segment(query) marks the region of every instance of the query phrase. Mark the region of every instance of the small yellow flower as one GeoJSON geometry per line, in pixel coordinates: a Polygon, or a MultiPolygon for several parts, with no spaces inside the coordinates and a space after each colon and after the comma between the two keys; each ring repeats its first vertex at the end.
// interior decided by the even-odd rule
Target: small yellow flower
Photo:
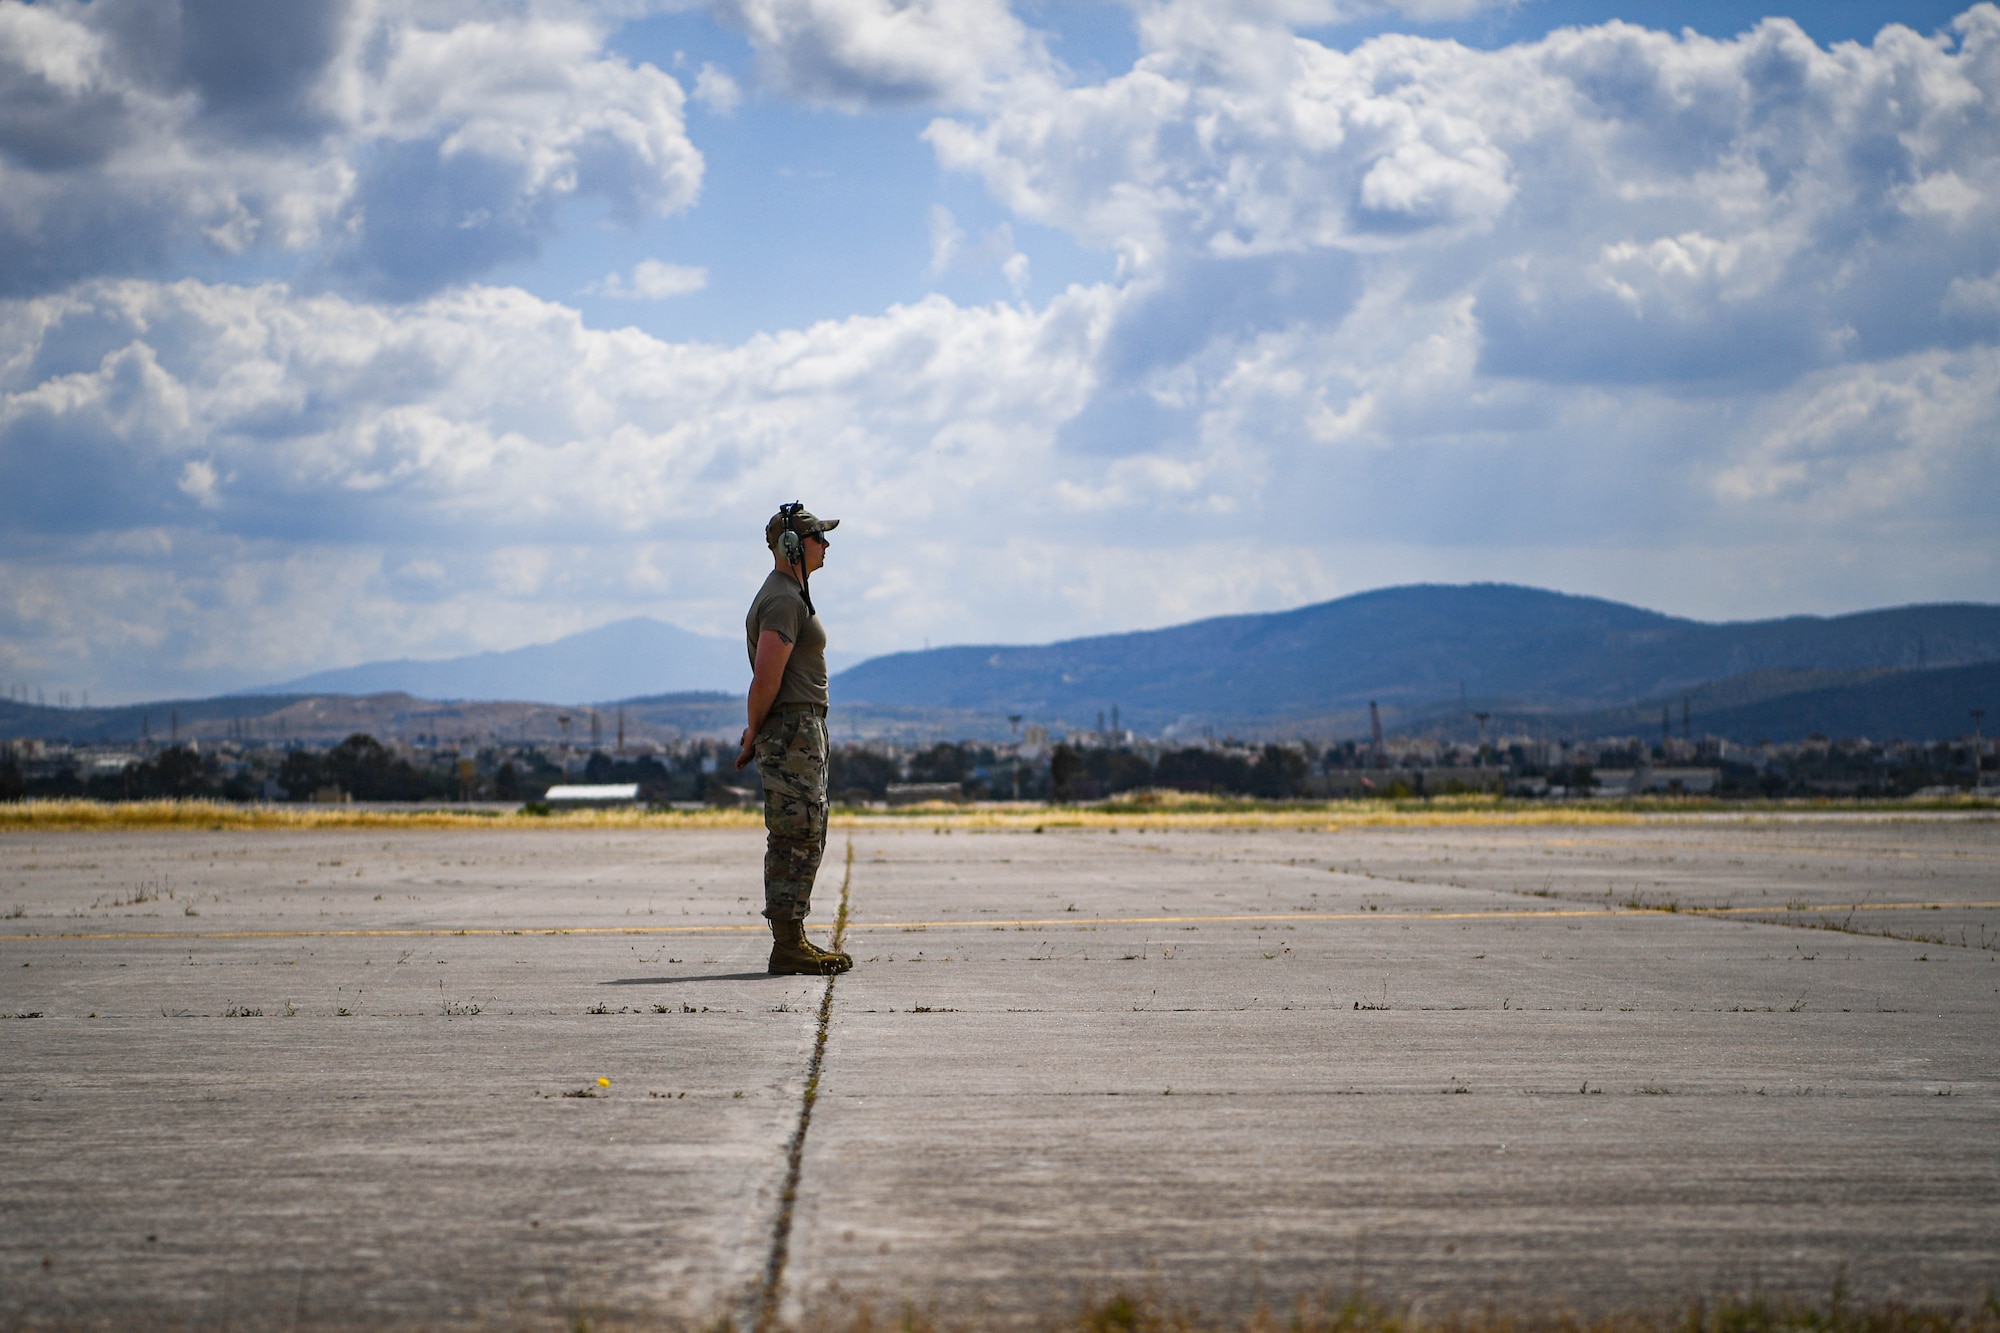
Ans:
{"type": "Polygon", "coordinates": [[[610,1080],[605,1077],[600,1077],[596,1080],[598,1087],[608,1088],[610,1085],[610,1080]]]}

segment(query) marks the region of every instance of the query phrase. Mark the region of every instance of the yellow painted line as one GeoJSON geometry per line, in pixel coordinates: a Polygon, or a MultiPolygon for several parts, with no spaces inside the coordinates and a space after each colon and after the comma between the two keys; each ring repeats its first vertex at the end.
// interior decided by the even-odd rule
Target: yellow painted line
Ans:
{"type": "MultiPolygon", "coordinates": [[[[1817,905],[1802,907],[1599,907],[1572,909],[1493,909],[1461,911],[1161,915],[1100,918],[1072,916],[1032,919],[940,920],[867,922],[849,919],[846,930],[895,931],[1076,927],[1140,924],[1217,924],[1241,922],[1539,920],[1635,916],[1798,915],[1813,913],[1901,910],[2000,910],[2000,902],[1945,903],[1903,902],[1817,905]]],[[[207,940],[642,935],[764,932],[766,924],[662,926],[475,928],[402,928],[277,931],[131,932],[87,932],[0,935],[0,942],[207,940]]]]}
{"type": "Polygon", "coordinates": [[[2000,861],[2000,856],[1974,852],[1918,850],[1889,848],[1829,848],[1821,846],[1758,843],[1695,845],[1682,841],[1575,837],[1542,839],[1543,845],[1562,847],[1582,846],[1620,849],[1629,848],[1653,848],[1675,850],[1691,861],[1699,854],[1720,855],[1748,852],[1771,855],[1788,853],[1854,860],[1879,859],[1908,859],[1941,860],[1948,863],[2000,861]]]}
{"type": "MultiPolygon", "coordinates": [[[[1959,903],[1899,902],[1897,903],[1813,904],[1797,907],[1708,907],[1692,906],[1679,909],[1682,914],[1702,914],[1706,915],[1771,913],[1790,914],[1901,910],[1977,910],[2000,908],[2000,902],[1965,902],[1959,903]]],[[[1646,908],[1641,910],[1667,912],[1667,908],[1646,908]]]]}
{"type": "Polygon", "coordinates": [[[1110,918],[1080,918],[1068,916],[1048,919],[890,922],[880,923],[850,922],[848,929],[903,930],[959,927],[1012,928],[1123,924],[1165,924],[1294,921],[1467,920],[1498,919],[1523,920],[1640,915],[1652,916],[1769,913],[1841,912],[1867,910],[1954,908],[2000,908],[2000,903],[1931,904],[1927,903],[1889,903],[1885,904],[1846,904],[1793,908],[1613,907],[1609,908],[1395,912],[1311,913],[1276,913],[1225,915],[1170,915],[1110,918]]]}
{"type": "Polygon", "coordinates": [[[627,927],[422,928],[268,931],[140,932],[88,932],[0,935],[0,941],[73,940],[212,940],[447,937],[595,935],[639,935],[766,931],[767,924],[726,925],[627,927]]]}
{"type": "Polygon", "coordinates": [[[850,921],[849,929],[914,930],[937,928],[1010,928],[1144,924],[1316,921],[1452,920],[1473,919],[1533,919],[1588,916],[1597,917],[1628,914],[1628,909],[1595,908],[1584,910],[1498,910],[1447,912],[1267,913],[1257,914],[1140,916],[1112,918],[1083,918],[1072,916],[1045,919],[924,921],[875,923],[850,921]]]}

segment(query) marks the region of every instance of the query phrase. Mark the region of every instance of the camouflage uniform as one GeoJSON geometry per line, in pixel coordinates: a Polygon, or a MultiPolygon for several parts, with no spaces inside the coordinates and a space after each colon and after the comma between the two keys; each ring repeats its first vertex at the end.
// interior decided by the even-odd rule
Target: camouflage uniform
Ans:
{"type": "Polygon", "coordinates": [[[753,742],[763,788],[767,834],[764,875],[767,904],[764,915],[774,921],[803,921],[809,913],[812,889],[824,849],[827,830],[829,744],[825,718],[799,706],[782,706],[767,717],[753,742]]]}

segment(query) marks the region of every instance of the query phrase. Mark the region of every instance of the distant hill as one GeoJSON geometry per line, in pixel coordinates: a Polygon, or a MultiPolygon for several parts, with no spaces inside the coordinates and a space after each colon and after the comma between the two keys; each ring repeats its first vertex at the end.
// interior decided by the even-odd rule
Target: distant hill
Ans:
{"type": "MultiPolygon", "coordinates": [[[[1799,741],[1814,734],[1881,741],[1954,739],[1970,733],[1974,707],[2000,716],[2000,661],[1924,670],[1768,671],[1701,684],[1676,694],[1611,708],[1581,710],[1493,708],[1489,710],[1489,732],[1571,740],[1621,736],[1659,738],[1664,717],[1670,735],[1682,736],[1684,723],[1693,736],[1718,736],[1743,743],[1799,741]]],[[[1464,740],[1476,734],[1476,723],[1453,704],[1430,708],[1404,720],[1401,731],[1464,740]]]]}
{"type": "Polygon", "coordinates": [[[733,735],[742,727],[742,694],[690,693],[655,696],[632,705],[585,707],[526,701],[429,701],[396,691],[371,694],[243,695],[197,700],[171,700],[107,708],[52,708],[0,700],[0,740],[43,739],[82,744],[127,744],[142,739],[210,742],[228,739],[268,742],[302,741],[328,745],[360,731],[384,740],[440,740],[446,743],[557,742],[615,747],[622,721],[628,739],[662,741],[733,735]]]}
{"type": "Polygon", "coordinates": [[[1748,743],[1763,739],[1779,742],[1802,740],[1813,734],[1837,737],[1866,737],[1875,741],[1948,739],[1968,735],[1972,729],[1971,709],[1986,709],[1986,735],[2000,728],[2000,661],[1962,667],[1887,673],[1860,683],[1807,690],[1715,712],[1702,720],[1698,730],[1748,743]]]}
{"type": "Polygon", "coordinates": [[[124,743],[149,737],[164,742],[177,734],[184,739],[228,736],[245,723],[278,714],[303,702],[303,696],[256,695],[197,699],[174,699],[128,705],[90,708],[59,708],[0,700],[0,740],[29,739],[58,739],[76,743],[124,743]]]}
{"type": "Polygon", "coordinates": [[[1970,604],[1915,606],[1847,615],[1714,624],[1673,617],[1609,601],[1508,585],[1416,585],[1375,591],[1285,612],[1217,618],[1169,628],[1025,647],[996,645],[937,649],[875,658],[836,676],[836,704],[954,709],[1088,726],[1116,706],[1125,725],[1147,732],[1192,735],[1207,727],[1251,733],[1363,734],[1369,700],[1379,701],[1391,726],[1448,710],[1563,712],[1624,708],[1731,678],[1754,679],[1761,673],[1809,673],[1793,683],[1825,684],[1825,675],[2000,660],[2000,607],[1970,604]]]}
{"type": "Polygon", "coordinates": [[[704,690],[738,691],[747,687],[749,670],[742,640],[697,634],[651,618],[634,617],[533,646],[436,660],[397,659],[319,672],[250,693],[365,695],[398,692],[430,700],[533,700],[575,703],[704,690]]]}
{"type": "MultiPolygon", "coordinates": [[[[1473,710],[1489,713],[1496,734],[1521,731],[1547,736],[1657,735],[1662,707],[1677,735],[1685,700],[1695,732],[1746,741],[1825,735],[1936,740],[1965,734],[1970,707],[1990,708],[2000,730],[2000,605],[1919,605],[1847,615],[1714,624],[1669,616],[1613,602],[1507,585],[1419,585],[1371,592],[1285,612],[1217,618],[1169,628],[1032,646],[955,647],[877,657],[835,675],[832,725],[837,738],[890,734],[917,744],[948,737],[1006,738],[1010,713],[1029,723],[1088,729],[1116,708],[1125,727],[1171,739],[1202,735],[1353,737],[1367,734],[1369,700],[1379,701],[1390,730],[1469,737],[1473,710]]],[[[602,730],[623,715],[632,736],[734,735],[748,671],[740,644],[637,618],[531,648],[430,662],[386,662],[303,678],[270,694],[92,709],[51,709],[0,701],[0,736],[119,740],[166,735],[179,714],[182,737],[337,738],[348,731],[518,739],[586,735],[593,711],[602,730]],[[707,670],[721,685],[707,692],[696,683],[707,670]]]]}

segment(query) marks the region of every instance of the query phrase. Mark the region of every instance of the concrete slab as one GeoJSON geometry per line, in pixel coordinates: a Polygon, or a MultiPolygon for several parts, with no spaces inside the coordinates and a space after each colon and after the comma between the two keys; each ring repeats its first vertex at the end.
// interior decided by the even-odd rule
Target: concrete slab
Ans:
{"type": "Polygon", "coordinates": [[[79,937],[0,944],[0,1013],[45,1015],[0,1021],[0,1311],[9,1318],[273,1326],[332,1318],[374,1326],[545,1323],[577,1310],[639,1314],[728,1307],[759,1282],[812,1035],[817,982],[764,978],[762,924],[741,932],[743,887],[756,885],[756,838],[738,834],[574,836],[556,831],[529,835],[191,834],[25,836],[0,842],[0,900],[24,906],[9,933],[68,931],[79,937]],[[413,933],[467,929],[610,930],[665,914],[708,932],[694,935],[413,933]]]}
{"type": "MultiPolygon", "coordinates": [[[[1353,1283],[1429,1302],[1630,1306],[1752,1286],[1822,1295],[1840,1266],[1862,1297],[1974,1301],[2000,1282],[1999,823],[1788,820],[1610,827],[991,833],[868,826],[853,830],[853,974],[840,978],[789,1231],[788,1313],[864,1297],[1024,1321],[1094,1290],[1145,1284],[1219,1315],[1353,1283]]],[[[548,830],[27,834],[0,837],[1,1012],[0,1060],[0,1315],[20,1323],[508,1326],[580,1310],[697,1316],[745,1308],[770,1260],[824,982],[764,978],[755,831],[548,830]]],[[[838,865],[820,883],[822,917],[833,908],[838,865]]]]}
{"type": "Polygon", "coordinates": [[[1723,918],[1613,911],[1597,882],[1603,869],[1694,900],[1881,897],[1990,900],[1996,828],[1712,828],[993,834],[857,834],[855,972],[841,981],[802,1181],[791,1288],[799,1304],[907,1300],[1020,1320],[1091,1290],[1148,1285],[1222,1315],[1352,1284],[1430,1302],[1628,1307],[1754,1287],[1823,1296],[1838,1271],[1872,1297],[1972,1302],[2000,1280],[2000,969],[1994,952],[1723,918]]]}

